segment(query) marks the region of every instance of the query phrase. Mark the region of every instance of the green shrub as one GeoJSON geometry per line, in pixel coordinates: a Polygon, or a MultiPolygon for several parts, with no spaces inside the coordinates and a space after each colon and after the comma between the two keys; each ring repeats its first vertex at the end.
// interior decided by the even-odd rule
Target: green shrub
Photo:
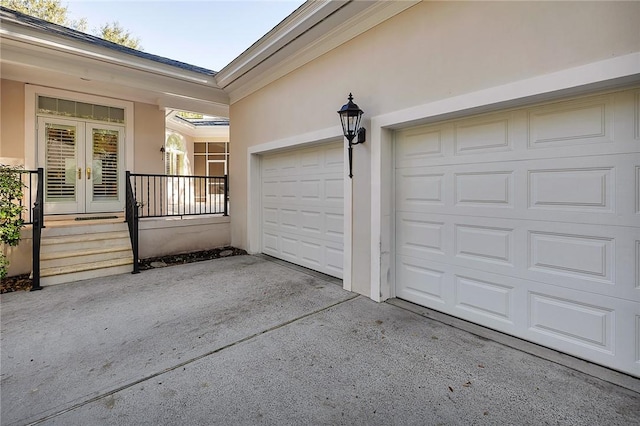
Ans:
{"type": "MultiPolygon", "coordinates": [[[[0,242],[9,246],[17,246],[20,240],[20,232],[24,222],[22,218],[22,214],[24,207],[17,203],[23,196],[23,189],[24,185],[21,178],[21,167],[0,165],[0,242]]],[[[4,250],[0,252],[0,278],[4,278],[7,275],[9,262],[5,255],[4,250]]]]}

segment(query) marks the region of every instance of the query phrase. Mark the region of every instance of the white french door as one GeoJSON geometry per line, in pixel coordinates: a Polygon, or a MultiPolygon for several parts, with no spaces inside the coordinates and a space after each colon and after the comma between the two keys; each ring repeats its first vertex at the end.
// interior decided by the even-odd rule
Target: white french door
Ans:
{"type": "Polygon", "coordinates": [[[45,172],[44,198],[46,214],[69,213],[86,213],[122,211],[124,207],[124,127],[107,124],[86,122],[45,117],[39,117],[38,122],[38,162],[45,172]]]}

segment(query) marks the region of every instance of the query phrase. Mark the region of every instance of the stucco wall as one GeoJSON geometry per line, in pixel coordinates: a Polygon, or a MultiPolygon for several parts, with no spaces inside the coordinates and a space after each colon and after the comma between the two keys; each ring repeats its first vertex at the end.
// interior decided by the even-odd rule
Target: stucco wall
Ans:
{"type": "Polygon", "coordinates": [[[164,160],[160,149],[164,146],[165,138],[165,122],[164,111],[153,105],[139,103],[135,103],[134,108],[134,116],[135,128],[134,132],[135,144],[134,156],[136,173],[152,173],[164,174],[164,160]]]}
{"type": "MultiPolygon", "coordinates": [[[[584,2],[560,3],[556,2],[422,2],[247,97],[231,105],[230,165],[233,220],[230,240],[235,247],[247,248],[247,147],[339,125],[336,110],[346,102],[347,93],[353,92],[357,104],[364,110],[366,118],[519,80],[640,51],[640,2],[584,2]]],[[[370,242],[369,228],[370,204],[369,144],[355,147],[353,190],[353,290],[363,294],[369,294],[370,242]]]]}
{"type": "Polygon", "coordinates": [[[0,79],[0,157],[18,159],[21,164],[24,160],[24,112],[25,108],[24,99],[25,94],[24,89],[24,83],[4,79],[0,79]]]}
{"type": "Polygon", "coordinates": [[[139,255],[141,259],[165,255],[191,252],[228,246],[230,242],[230,217],[192,217],[183,219],[175,218],[145,219],[140,221],[139,229],[140,237],[139,255]]]}

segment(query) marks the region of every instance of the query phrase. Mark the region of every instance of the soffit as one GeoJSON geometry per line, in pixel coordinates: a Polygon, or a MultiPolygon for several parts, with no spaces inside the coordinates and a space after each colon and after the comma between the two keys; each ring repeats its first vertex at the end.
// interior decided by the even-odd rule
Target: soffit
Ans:
{"type": "Polygon", "coordinates": [[[418,0],[396,1],[361,1],[353,0],[345,1],[325,0],[323,1],[308,1],[218,73],[215,77],[217,85],[229,93],[231,104],[241,99],[359,35],[419,2],[418,0]]]}

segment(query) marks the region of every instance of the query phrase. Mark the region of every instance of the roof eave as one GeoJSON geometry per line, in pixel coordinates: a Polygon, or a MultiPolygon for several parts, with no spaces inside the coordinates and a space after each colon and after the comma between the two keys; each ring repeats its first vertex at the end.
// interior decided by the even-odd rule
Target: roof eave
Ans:
{"type": "Polygon", "coordinates": [[[26,24],[14,19],[8,19],[3,13],[0,31],[2,77],[41,85],[57,79],[63,79],[76,90],[81,86],[87,90],[95,89],[94,93],[155,104],[161,107],[171,107],[217,115],[228,116],[229,97],[216,83],[213,71],[188,66],[194,70],[174,66],[99,45],[35,26],[26,24]]]}

